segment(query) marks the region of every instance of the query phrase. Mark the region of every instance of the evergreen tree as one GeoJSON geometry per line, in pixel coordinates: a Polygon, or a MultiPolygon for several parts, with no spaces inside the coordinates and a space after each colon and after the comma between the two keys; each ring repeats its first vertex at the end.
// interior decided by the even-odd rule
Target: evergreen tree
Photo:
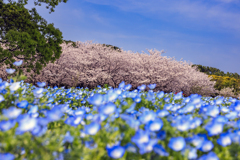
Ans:
{"type": "MultiPolygon", "coordinates": [[[[54,24],[52,23],[47,25],[47,21],[40,17],[35,8],[28,10],[23,6],[27,4],[27,0],[19,0],[18,3],[14,2],[13,4],[12,0],[7,0],[11,3],[6,4],[2,2],[4,0],[0,0],[0,35],[1,39],[0,50],[0,68],[5,64],[11,68],[16,69],[19,74],[23,73],[23,68],[27,68],[27,72],[30,72],[30,68],[35,74],[30,76],[32,77],[35,75],[40,73],[39,71],[43,69],[43,65],[46,66],[50,61],[53,63],[60,58],[62,47],[59,45],[63,43],[62,32],[58,29],[54,28],[54,24]],[[17,67],[12,64],[16,61],[12,58],[14,57],[23,61],[22,67],[17,67]],[[3,44],[10,49],[3,49],[2,44],[3,44]],[[35,64],[32,63],[37,60],[35,64]]],[[[49,9],[47,8],[51,5],[52,6],[51,11],[54,12],[53,8],[62,0],[56,0],[49,2],[49,0],[44,0],[44,4],[45,3],[49,3],[51,4],[45,8],[49,9]]],[[[33,2],[37,5],[42,6],[37,2],[33,2]]],[[[43,0],[37,0],[39,1],[42,2],[43,0]]],[[[68,0],[64,0],[65,3],[68,0]]]]}

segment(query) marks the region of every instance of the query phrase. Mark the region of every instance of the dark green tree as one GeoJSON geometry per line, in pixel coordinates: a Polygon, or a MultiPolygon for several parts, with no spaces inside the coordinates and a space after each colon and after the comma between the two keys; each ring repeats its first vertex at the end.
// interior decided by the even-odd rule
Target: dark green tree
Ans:
{"type": "Polygon", "coordinates": [[[116,46],[113,46],[109,44],[105,45],[107,44],[102,44],[103,48],[104,46],[108,47],[112,47],[110,48],[113,49],[119,52],[121,52],[120,48],[116,46]]]}
{"type": "Polygon", "coordinates": [[[236,74],[238,73],[231,73],[227,72],[226,74],[222,71],[219,70],[219,69],[211,67],[199,65],[193,64],[195,65],[192,65],[192,67],[195,66],[197,66],[197,68],[199,71],[204,73],[208,75],[215,75],[225,77],[229,77],[233,78],[238,79],[240,78],[240,75],[236,74]]]}
{"type": "MultiPolygon", "coordinates": [[[[63,43],[62,36],[62,32],[58,29],[54,28],[54,24],[52,23],[47,25],[47,21],[40,17],[35,8],[28,10],[23,6],[27,4],[27,0],[19,0],[18,3],[14,2],[13,4],[12,0],[7,0],[11,3],[6,4],[2,2],[4,0],[0,0],[0,35],[1,39],[0,50],[0,68],[5,64],[16,70],[19,74],[23,73],[23,68],[27,68],[27,72],[30,72],[30,68],[35,74],[30,76],[32,77],[37,74],[41,73],[39,71],[43,69],[41,68],[51,61],[53,63],[60,58],[62,47],[59,45],[63,43]],[[13,64],[15,61],[13,57],[23,60],[23,64],[19,67],[14,66],[13,64]],[[2,44],[3,44],[10,49],[3,49],[2,44]],[[37,60],[35,64],[32,63],[37,60]]],[[[62,0],[55,0],[51,2],[48,0],[38,0],[40,4],[40,2],[49,3],[53,8],[62,0]]],[[[37,2],[33,2],[37,5],[42,6],[37,2]]],[[[64,0],[65,4],[68,0],[64,0]]],[[[54,12],[54,11],[51,7],[51,11],[54,12]]]]}

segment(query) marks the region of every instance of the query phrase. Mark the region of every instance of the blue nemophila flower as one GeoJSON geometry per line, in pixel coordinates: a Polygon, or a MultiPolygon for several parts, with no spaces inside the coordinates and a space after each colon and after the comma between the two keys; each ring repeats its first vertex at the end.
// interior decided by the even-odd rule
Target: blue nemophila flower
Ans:
{"type": "Polygon", "coordinates": [[[107,118],[107,115],[101,114],[94,114],[92,120],[93,121],[100,123],[99,124],[107,118]]]}
{"type": "Polygon", "coordinates": [[[161,92],[157,93],[157,98],[159,98],[160,99],[164,97],[164,92],[162,90],[161,92]]]}
{"type": "Polygon", "coordinates": [[[44,88],[37,88],[32,91],[34,94],[42,94],[44,90],[44,88]]]}
{"type": "Polygon", "coordinates": [[[81,116],[75,116],[73,117],[68,117],[65,121],[64,123],[75,127],[79,125],[82,121],[83,117],[81,116]]]}
{"type": "Polygon", "coordinates": [[[222,113],[227,113],[231,110],[230,109],[224,106],[221,106],[220,109],[222,113]]]}
{"type": "Polygon", "coordinates": [[[69,104],[60,104],[58,105],[54,105],[54,108],[53,106],[52,110],[56,110],[54,109],[59,110],[64,113],[65,112],[67,112],[70,108],[69,109],[69,104]]]}
{"type": "Polygon", "coordinates": [[[85,129],[84,127],[85,131],[85,133],[90,135],[94,135],[100,130],[101,126],[99,123],[95,122],[91,122],[89,125],[85,125],[85,129]]]}
{"type": "Polygon", "coordinates": [[[224,123],[228,122],[228,119],[224,116],[218,115],[220,116],[218,116],[211,121],[213,122],[217,122],[224,123]]]}
{"type": "Polygon", "coordinates": [[[136,106],[136,102],[134,102],[128,109],[127,108],[125,112],[130,113],[134,112],[135,106],[136,106]]]}
{"type": "MultiPolygon", "coordinates": [[[[164,110],[172,110],[170,109],[174,106],[170,103],[168,103],[164,105],[164,110]]],[[[170,99],[169,98],[169,100],[170,100],[170,99]]]]}
{"type": "Polygon", "coordinates": [[[158,135],[156,135],[159,140],[164,140],[166,137],[166,132],[163,130],[161,130],[161,131],[156,134],[158,135]]]}
{"type": "Polygon", "coordinates": [[[44,82],[40,83],[42,82],[37,82],[37,85],[42,88],[43,87],[47,84],[44,82]]]}
{"type": "Polygon", "coordinates": [[[33,106],[29,109],[28,114],[30,114],[31,117],[35,118],[39,116],[38,110],[38,106],[36,105],[33,106]]]}
{"type": "Polygon", "coordinates": [[[122,143],[121,142],[119,139],[118,141],[116,141],[113,143],[107,144],[106,148],[109,149],[113,147],[114,146],[118,146],[122,143]]]}
{"type": "Polygon", "coordinates": [[[51,122],[52,121],[56,121],[60,120],[63,115],[62,111],[59,109],[55,107],[51,110],[49,111],[47,111],[47,119],[51,122]]]}
{"type": "MultiPolygon", "coordinates": [[[[0,102],[4,101],[5,99],[1,94],[0,97],[0,102]]],[[[1,83],[0,85],[0,92],[1,90],[1,83]]]]}
{"type": "Polygon", "coordinates": [[[66,133],[64,138],[62,142],[62,144],[67,143],[65,142],[72,143],[74,139],[73,135],[72,137],[69,131],[66,132],[68,133],[66,133]]]}
{"type": "Polygon", "coordinates": [[[12,74],[17,70],[13,69],[9,68],[11,69],[6,69],[6,71],[8,74],[12,74]]]}
{"type": "Polygon", "coordinates": [[[19,122],[19,125],[16,131],[17,133],[21,134],[25,132],[33,130],[36,126],[37,124],[37,119],[35,118],[30,118],[30,116],[26,114],[25,115],[24,114],[18,122],[19,122]]]}
{"type": "Polygon", "coordinates": [[[13,63],[15,66],[19,66],[22,65],[23,60],[19,60],[21,61],[16,61],[13,63]]]}
{"type": "Polygon", "coordinates": [[[47,126],[42,126],[38,125],[31,131],[32,135],[39,137],[43,135],[45,133],[47,133],[45,132],[49,129],[48,128],[47,126]]]}
{"type": "Polygon", "coordinates": [[[155,119],[153,122],[152,120],[148,122],[145,126],[145,130],[148,130],[154,132],[154,131],[158,131],[163,127],[163,123],[161,119],[155,119]]]}
{"type": "Polygon", "coordinates": [[[11,120],[5,121],[7,120],[4,120],[0,121],[0,131],[7,131],[15,126],[16,122],[15,120],[11,120]]]}
{"type": "Polygon", "coordinates": [[[145,90],[146,86],[147,85],[142,84],[142,85],[137,87],[138,90],[141,91],[145,90]]]}
{"type": "Polygon", "coordinates": [[[231,137],[229,133],[222,133],[221,135],[220,133],[220,137],[221,138],[217,139],[217,143],[222,146],[224,147],[229,145],[233,142],[231,142],[231,137]]]}
{"type": "Polygon", "coordinates": [[[175,124],[174,126],[179,130],[182,131],[186,131],[190,129],[190,127],[191,121],[180,120],[176,123],[175,124]]]}
{"type": "Polygon", "coordinates": [[[86,107],[85,108],[86,113],[88,113],[92,110],[90,108],[86,107]]]}
{"type": "Polygon", "coordinates": [[[59,154],[55,151],[51,154],[54,156],[55,160],[64,160],[64,158],[63,153],[61,153],[58,155],[59,154]],[[57,158],[57,156],[58,156],[58,157],[57,158]]]}
{"type": "Polygon", "coordinates": [[[10,119],[14,119],[18,117],[22,112],[22,109],[19,109],[15,107],[10,107],[7,109],[3,109],[2,111],[4,116],[5,116],[10,119]]]}
{"type": "Polygon", "coordinates": [[[162,110],[157,110],[156,115],[157,113],[157,116],[161,118],[162,117],[168,116],[169,114],[170,113],[166,110],[164,109],[162,110]]]}
{"type": "Polygon", "coordinates": [[[231,120],[232,120],[238,117],[238,112],[234,111],[231,112],[225,115],[225,117],[231,120]]]}
{"type": "Polygon", "coordinates": [[[92,150],[93,149],[97,148],[98,145],[95,143],[93,139],[89,140],[91,141],[85,141],[84,144],[85,142],[85,147],[86,147],[92,150]]]}
{"type": "Polygon", "coordinates": [[[123,156],[125,152],[125,148],[121,146],[117,145],[118,146],[114,146],[110,148],[107,147],[108,156],[112,158],[117,159],[123,157],[123,156]]]}
{"type": "Polygon", "coordinates": [[[168,145],[169,147],[170,148],[175,151],[180,151],[185,148],[186,143],[183,137],[174,137],[176,138],[171,138],[168,145]]]}
{"type": "MultiPolygon", "coordinates": [[[[12,79],[10,79],[10,85],[14,83],[14,80],[12,79]]],[[[19,81],[18,83],[20,83],[19,81]]],[[[8,80],[7,79],[7,81],[8,81],[8,80]]]]}
{"type": "Polygon", "coordinates": [[[142,124],[146,124],[150,121],[155,119],[156,117],[156,113],[153,111],[147,111],[143,113],[139,118],[139,119],[142,124]]]}
{"type": "Polygon", "coordinates": [[[238,101],[236,101],[235,104],[230,105],[234,108],[235,111],[239,112],[240,110],[240,102],[238,101]]]}
{"type": "Polygon", "coordinates": [[[108,93],[104,95],[104,97],[106,101],[107,102],[111,102],[115,101],[122,92],[121,89],[117,88],[118,89],[113,89],[115,90],[111,89],[107,92],[108,93]]]}
{"type": "Polygon", "coordinates": [[[6,87],[10,85],[8,82],[4,81],[5,82],[0,83],[0,88],[3,94],[4,92],[4,94],[7,93],[6,87]]]}
{"type": "Polygon", "coordinates": [[[152,91],[156,86],[156,84],[149,84],[148,86],[152,91]]]}
{"type": "Polygon", "coordinates": [[[92,120],[93,118],[93,114],[89,113],[90,114],[85,114],[86,121],[87,120],[92,120]]]}
{"type": "Polygon", "coordinates": [[[123,80],[119,85],[118,87],[119,89],[123,89],[125,86],[125,82],[123,80]]]}
{"type": "Polygon", "coordinates": [[[181,154],[184,155],[186,154],[187,151],[189,153],[187,155],[189,160],[196,159],[198,157],[197,153],[197,149],[192,147],[188,145],[184,148],[185,149],[181,151],[181,154]]]}
{"type": "Polygon", "coordinates": [[[221,133],[222,133],[224,124],[219,122],[214,122],[216,123],[212,122],[211,124],[211,122],[205,126],[205,128],[207,131],[209,136],[212,136],[217,135],[221,133]]]}
{"type": "Polygon", "coordinates": [[[137,153],[137,148],[131,143],[127,143],[125,146],[125,150],[129,151],[127,152],[137,153]]]}
{"type": "Polygon", "coordinates": [[[235,126],[236,128],[240,128],[240,119],[236,122],[235,126]]]}
{"type": "Polygon", "coordinates": [[[42,117],[38,117],[37,120],[39,125],[43,126],[47,126],[49,122],[47,118],[42,117]]]}
{"type": "Polygon", "coordinates": [[[191,103],[195,104],[199,104],[202,100],[201,101],[201,96],[197,94],[192,94],[188,97],[191,98],[191,103]]]}
{"type": "Polygon", "coordinates": [[[14,160],[15,158],[15,156],[13,154],[9,153],[0,153],[0,159],[3,160],[14,160]]]}
{"type": "Polygon", "coordinates": [[[117,108],[115,104],[111,102],[108,103],[99,107],[98,109],[99,113],[107,115],[109,115],[115,112],[116,108],[117,108]]]}
{"type": "Polygon", "coordinates": [[[134,102],[139,103],[141,102],[141,97],[138,95],[133,98],[134,102]]]}
{"type": "Polygon", "coordinates": [[[206,114],[209,116],[214,117],[218,116],[219,112],[220,114],[219,107],[215,106],[210,106],[212,105],[208,106],[206,114]]]}
{"type": "Polygon", "coordinates": [[[162,145],[158,144],[156,144],[155,146],[154,144],[153,150],[154,152],[161,156],[169,156],[169,153],[164,149],[162,145]]]}
{"type": "Polygon", "coordinates": [[[127,84],[126,86],[125,84],[124,90],[128,90],[133,86],[131,84],[127,84]]]}
{"type": "Polygon", "coordinates": [[[171,113],[172,112],[175,112],[182,107],[180,106],[182,105],[176,104],[174,105],[170,108],[171,113]]]}
{"type": "Polygon", "coordinates": [[[219,160],[219,159],[215,153],[214,152],[210,152],[207,154],[202,156],[197,160],[219,160]]]}
{"type": "Polygon", "coordinates": [[[193,137],[188,138],[189,143],[190,141],[198,150],[202,145],[202,144],[206,139],[207,141],[207,137],[203,137],[198,135],[194,135],[193,137]]]}
{"type": "Polygon", "coordinates": [[[202,143],[201,147],[199,149],[200,151],[205,152],[209,152],[211,149],[212,151],[212,149],[214,146],[212,142],[208,140],[204,140],[202,143]]]}
{"type": "Polygon", "coordinates": [[[139,146],[140,145],[144,143],[148,143],[150,139],[149,132],[145,131],[144,131],[141,129],[139,129],[131,139],[131,141],[135,143],[135,144],[139,146]]]}
{"type": "Polygon", "coordinates": [[[148,109],[150,108],[142,107],[138,110],[139,116],[143,113],[151,111],[148,109]]]}
{"type": "Polygon", "coordinates": [[[32,105],[28,112],[28,114],[35,113],[39,112],[38,111],[38,106],[36,105],[33,106],[32,105]]]}
{"type": "Polygon", "coordinates": [[[195,107],[195,105],[191,103],[189,103],[184,107],[183,108],[183,112],[184,114],[188,113],[192,113],[194,111],[195,107]]]}
{"type": "Polygon", "coordinates": [[[173,100],[175,100],[182,99],[183,95],[182,96],[183,92],[182,91],[180,92],[175,95],[174,94],[173,100]]]}
{"type": "Polygon", "coordinates": [[[202,119],[198,117],[197,117],[193,119],[192,119],[190,123],[190,129],[194,129],[201,125],[202,123],[202,119]]]}
{"type": "Polygon", "coordinates": [[[233,133],[229,133],[231,140],[233,143],[238,143],[239,145],[240,141],[240,135],[238,133],[234,132],[233,133]]]}
{"type": "Polygon", "coordinates": [[[176,126],[177,126],[178,123],[181,122],[191,121],[193,119],[192,115],[185,115],[179,116],[181,115],[177,116],[172,115],[171,119],[172,121],[172,123],[175,123],[171,125],[176,126]]]}
{"type": "Polygon", "coordinates": [[[140,122],[140,121],[133,118],[131,118],[128,122],[127,120],[127,124],[132,128],[136,130],[138,130],[139,127],[141,123],[140,122]]]}
{"type": "Polygon", "coordinates": [[[44,95],[42,94],[44,90],[43,88],[37,88],[32,91],[33,92],[35,97],[42,97],[44,95]]]}
{"type": "Polygon", "coordinates": [[[50,103],[54,101],[55,100],[51,97],[49,98],[48,99],[47,103],[50,103]]]}
{"type": "Polygon", "coordinates": [[[83,138],[86,136],[86,132],[84,130],[80,130],[80,137],[83,138]]]}
{"type": "Polygon", "coordinates": [[[86,100],[92,105],[98,106],[102,105],[103,101],[103,95],[99,94],[94,94],[94,95],[86,100]]]}
{"type": "Polygon", "coordinates": [[[76,110],[74,110],[74,115],[77,116],[84,116],[86,112],[85,108],[79,108],[76,110]]]}
{"type": "MultiPolygon", "coordinates": [[[[21,150],[20,154],[22,155],[26,153],[25,149],[23,147],[19,149],[21,150]]],[[[18,147],[17,146],[17,148],[18,148],[18,147]]]]}
{"type": "Polygon", "coordinates": [[[153,150],[153,146],[157,144],[158,140],[159,139],[151,139],[146,143],[142,143],[138,145],[139,149],[140,149],[139,152],[141,155],[147,153],[151,152],[153,150]]]}
{"type": "Polygon", "coordinates": [[[220,97],[220,98],[214,100],[215,105],[219,105],[222,104],[222,103],[224,99],[224,97],[220,97]]]}
{"type": "Polygon", "coordinates": [[[17,88],[20,88],[20,82],[14,82],[16,83],[12,83],[9,88],[11,92],[13,92],[19,89],[17,88]]]}
{"type": "Polygon", "coordinates": [[[17,107],[25,109],[27,108],[29,103],[28,102],[27,100],[22,100],[21,102],[17,103],[17,107]]]}

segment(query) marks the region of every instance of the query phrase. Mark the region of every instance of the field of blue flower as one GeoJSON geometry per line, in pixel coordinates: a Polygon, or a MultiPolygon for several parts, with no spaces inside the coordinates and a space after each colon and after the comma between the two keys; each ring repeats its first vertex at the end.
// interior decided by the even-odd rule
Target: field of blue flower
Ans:
{"type": "MultiPolygon", "coordinates": [[[[197,94],[193,94],[188,97],[183,97],[182,92],[175,94],[166,94],[162,91],[156,93],[152,91],[157,85],[153,84],[148,85],[151,90],[149,92],[142,92],[146,87],[146,85],[139,86],[137,90],[130,92],[131,84],[125,85],[124,81],[120,83],[119,87],[114,89],[110,87],[102,89],[101,86],[91,91],[81,88],[72,89],[65,90],[64,87],[60,88],[44,88],[46,84],[38,82],[38,87],[22,83],[26,76],[18,75],[15,77],[11,77],[10,83],[6,82],[0,82],[0,160],[43,160],[69,160],[74,159],[93,160],[108,160],[112,159],[127,160],[156,160],[160,159],[167,160],[240,160],[240,148],[239,144],[240,140],[240,122],[239,118],[240,114],[240,103],[237,99],[220,97],[203,97],[197,94]]],[[[7,69],[7,74],[13,74],[15,70],[7,69]]],[[[19,67],[23,61],[18,61],[13,64],[19,67]]]]}

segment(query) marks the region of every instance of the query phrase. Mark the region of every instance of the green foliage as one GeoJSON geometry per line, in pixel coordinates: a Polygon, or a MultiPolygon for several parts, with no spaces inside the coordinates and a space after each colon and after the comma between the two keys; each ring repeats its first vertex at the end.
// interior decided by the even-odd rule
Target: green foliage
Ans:
{"type": "Polygon", "coordinates": [[[108,84],[104,84],[104,88],[108,88],[110,86],[108,84]]]}
{"type": "Polygon", "coordinates": [[[1,29],[0,32],[2,40],[0,42],[10,48],[3,50],[2,46],[0,46],[0,67],[5,63],[6,65],[10,64],[10,68],[16,69],[19,73],[19,74],[23,73],[23,68],[27,68],[27,72],[30,72],[30,68],[34,73],[34,75],[31,75],[31,79],[35,74],[40,74],[40,70],[47,65],[50,61],[53,63],[60,58],[62,48],[59,44],[63,43],[62,38],[62,33],[60,30],[53,27],[53,23],[47,25],[47,21],[40,17],[35,8],[29,11],[23,7],[27,4],[25,0],[25,4],[13,2],[6,4],[1,0],[0,1],[0,25],[1,29]],[[18,69],[12,64],[16,61],[12,58],[14,57],[24,61],[23,65],[18,69]],[[47,33],[49,38],[45,38],[47,33]],[[35,64],[32,63],[37,60],[35,64]],[[5,33],[3,36],[3,31],[5,33]]]}
{"type": "Polygon", "coordinates": [[[121,52],[120,48],[115,46],[110,45],[102,44],[103,48],[104,46],[108,47],[112,47],[110,48],[113,49],[119,52],[121,52]]]}
{"type": "MultiPolygon", "coordinates": [[[[215,81],[216,82],[214,86],[215,89],[219,91],[220,91],[224,88],[233,88],[233,91],[236,96],[240,91],[240,75],[239,75],[236,73],[231,73],[227,72],[226,74],[222,71],[219,70],[219,69],[211,67],[199,65],[194,64],[192,67],[197,66],[197,68],[199,71],[204,73],[208,75],[208,77],[211,77],[211,81],[215,81]]],[[[214,95],[217,96],[218,94],[214,95]]]]}
{"type": "Polygon", "coordinates": [[[75,47],[76,49],[77,45],[76,42],[74,42],[70,40],[66,41],[68,40],[62,40],[67,44],[71,42],[73,47],[75,47]]]}
{"type": "Polygon", "coordinates": [[[212,82],[213,80],[217,82],[216,83],[214,87],[215,89],[220,90],[224,89],[225,88],[234,88],[232,92],[236,93],[240,91],[240,87],[239,89],[240,83],[240,79],[231,78],[229,77],[225,77],[213,75],[212,75],[208,77],[212,77],[212,81],[211,79],[212,82]]]}
{"type": "Polygon", "coordinates": [[[222,71],[219,70],[219,69],[212,67],[204,66],[195,64],[193,65],[192,66],[192,67],[196,66],[199,68],[197,68],[199,71],[204,73],[208,75],[215,75],[225,77],[229,77],[237,79],[240,79],[240,75],[239,75],[236,73],[231,73],[227,72],[226,74],[222,71]]]}
{"type": "MultiPolygon", "coordinates": [[[[47,10],[50,6],[52,6],[51,10],[52,11],[48,13],[50,14],[56,10],[52,9],[55,8],[56,5],[58,5],[58,3],[63,1],[65,3],[69,0],[50,0],[52,1],[46,0],[37,0],[37,2],[35,2],[35,0],[34,1],[35,7],[36,5],[41,6],[41,3],[45,3],[50,5],[46,6],[47,10]]],[[[28,0],[18,0],[18,4],[22,4],[20,5],[24,4],[22,5],[28,4],[27,3],[28,0]],[[24,3],[22,2],[24,1],[24,3]]],[[[12,2],[12,0],[7,0],[10,2],[12,2]]],[[[0,0],[0,1],[4,1],[2,0],[0,0]]]]}

